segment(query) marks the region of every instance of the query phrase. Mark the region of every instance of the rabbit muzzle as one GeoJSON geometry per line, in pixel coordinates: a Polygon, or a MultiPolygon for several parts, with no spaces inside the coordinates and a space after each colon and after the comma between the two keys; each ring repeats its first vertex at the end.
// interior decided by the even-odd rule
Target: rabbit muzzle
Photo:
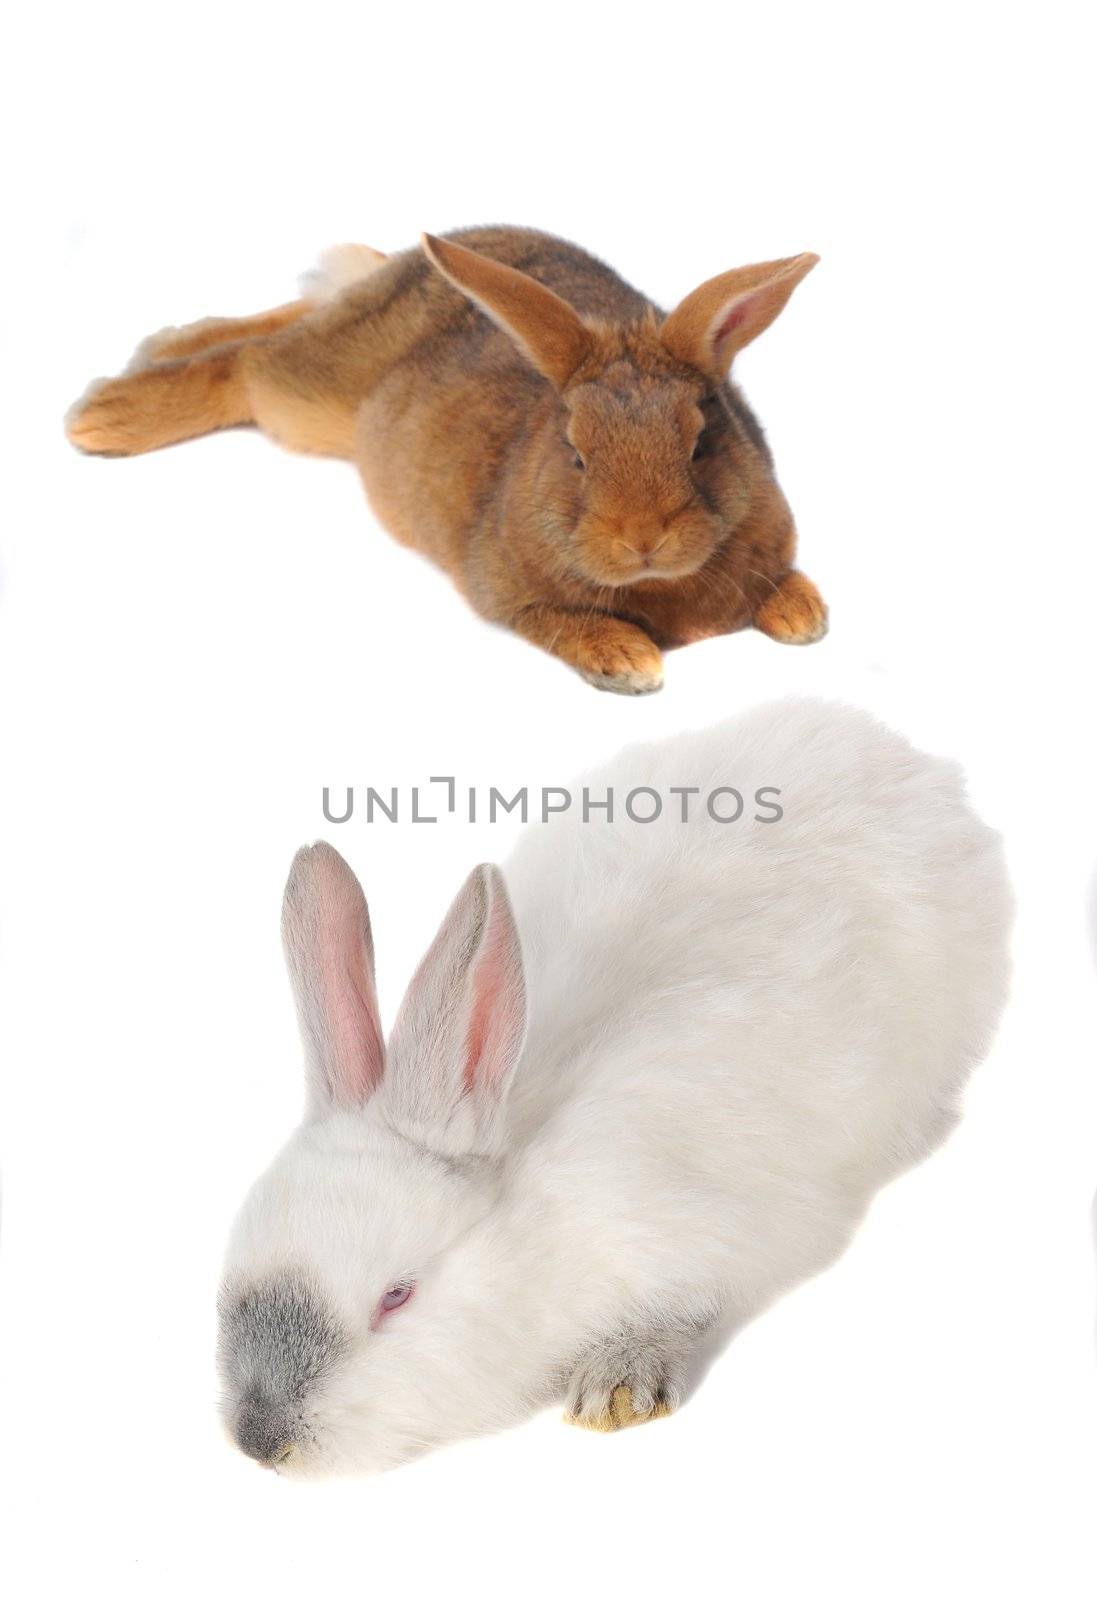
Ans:
{"type": "Polygon", "coordinates": [[[668,514],[648,513],[641,516],[586,516],[577,528],[576,540],[579,563],[586,576],[600,585],[623,586],[644,580],[681,578],[696,572],[711,557],[721,534],[718,520],[698,506],[692,505],[668,514]]]}

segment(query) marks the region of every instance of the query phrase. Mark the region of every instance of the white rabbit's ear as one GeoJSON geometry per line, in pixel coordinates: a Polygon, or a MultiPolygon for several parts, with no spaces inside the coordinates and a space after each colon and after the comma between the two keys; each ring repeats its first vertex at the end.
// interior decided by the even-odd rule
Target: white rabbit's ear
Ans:
{"type": "Polygon", "coordinates": [[[427,1136],[450,1150],[466,1150],[491,1143],[497,1130],[497,1116],[522,1048],[526,1023],[526,997],[519,937],[503,879],[497,867],[484,864],[473,871],[451,907],[436,938],[412,980],[391,1034],[386,1089],[387,1103],[397,1121],[426,1128],[427,1136]]]}
{"type": "Polygon", "coordinates": [[[796,286],[819,261],[817,254],[805,253],[799,256],[742,267],[710,279],[686,297],[664,322],[661,329],[662,344],[678,359],[720,381],[726,374],[734,355],[765,330],[783,309],[796,286]]]}
{"type": "Polygon", "coordinates": [[[513,338],[534,367],[558,387],[566,384],[593,348],[591,334],[576,310],[549,288],[527,274],[455,243],[426,234],[422,235],[422,247],[430,262],[456,287],[472,299],[513,338]]]}
{"type": "Polygon", "coordinates": [[[282,921],[283,943],[306,1054],[311,1103],[349,1108],[362,1104],[379,1085],[384,1067],[384,1050],[374,978],[373,943],[367,906],[361,887],[349,866],[334,848],[322,841],[296,853],[284,894],[282,921]]]}

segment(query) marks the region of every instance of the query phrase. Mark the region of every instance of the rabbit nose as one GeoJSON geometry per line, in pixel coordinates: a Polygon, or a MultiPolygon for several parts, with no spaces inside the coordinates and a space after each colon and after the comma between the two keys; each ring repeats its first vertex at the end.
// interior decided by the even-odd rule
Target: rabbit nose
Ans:
{"type": "Polygon", "coordinates": [[[629,538],[621,540],[625,548],[642,559],[646,564],[650,564],[659,551],[670,540],[670,534],[659,529],[647,534],[631,534],[629,538]]]}
{"type": "Polygon", "coordinates": [[[259,1401],[249,1400],[242,1405],[235,1422],[235,1435],[237,1444],[241,1451],[264,1466],[274,1467],[287,1458],[293,1447],[291,1431],[284,1417],[259,1401]]]}

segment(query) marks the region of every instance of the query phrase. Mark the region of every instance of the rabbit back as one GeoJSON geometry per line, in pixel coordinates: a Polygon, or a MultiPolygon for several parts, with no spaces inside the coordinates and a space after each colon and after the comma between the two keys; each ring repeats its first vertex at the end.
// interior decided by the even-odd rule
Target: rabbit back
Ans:
{"type": "Polygon", "coordinates": [[[526,832],[506,870],[526,955],[532,1024],[511,1111],[517,1142],[575,1136],[575,1130],[613,1122],[617,1141],[658,1162],[669,1148],[700,1178],[720,1186],[731,1168],[838,1185],[857,1203],[893,1173],[924,1155],[948,1131],[965,1077],[988,1043],[1006,992],[1011,902],[999,839],[972,813],[957,766],[923,753],[861,711],[806,700],[760,707],[710,730],[631,749],[583,782],[595,798],[612,786],[618,805],[632,790],[696,789],[686,823],[676,800],[651,824],[580,812],[526,832]],[[712,821],[704,796],[734,786],[748,807],[734,824],[712,821]],[[751,821],[756,791],[779,788],[780,820],[751,821]]]}

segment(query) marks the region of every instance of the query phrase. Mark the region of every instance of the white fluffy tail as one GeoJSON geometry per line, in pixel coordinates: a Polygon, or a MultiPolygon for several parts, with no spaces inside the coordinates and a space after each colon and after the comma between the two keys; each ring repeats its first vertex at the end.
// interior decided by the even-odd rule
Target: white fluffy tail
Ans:
{"type": "Polygon", "coordinates": [[[346,288],[370,276],[386,264],[389,257],[365,244],[346,243],[331,247],[323,252],[317,264],[301,277],[299,284],[302,297],[318,304],[334,300],[346,288]]]}

